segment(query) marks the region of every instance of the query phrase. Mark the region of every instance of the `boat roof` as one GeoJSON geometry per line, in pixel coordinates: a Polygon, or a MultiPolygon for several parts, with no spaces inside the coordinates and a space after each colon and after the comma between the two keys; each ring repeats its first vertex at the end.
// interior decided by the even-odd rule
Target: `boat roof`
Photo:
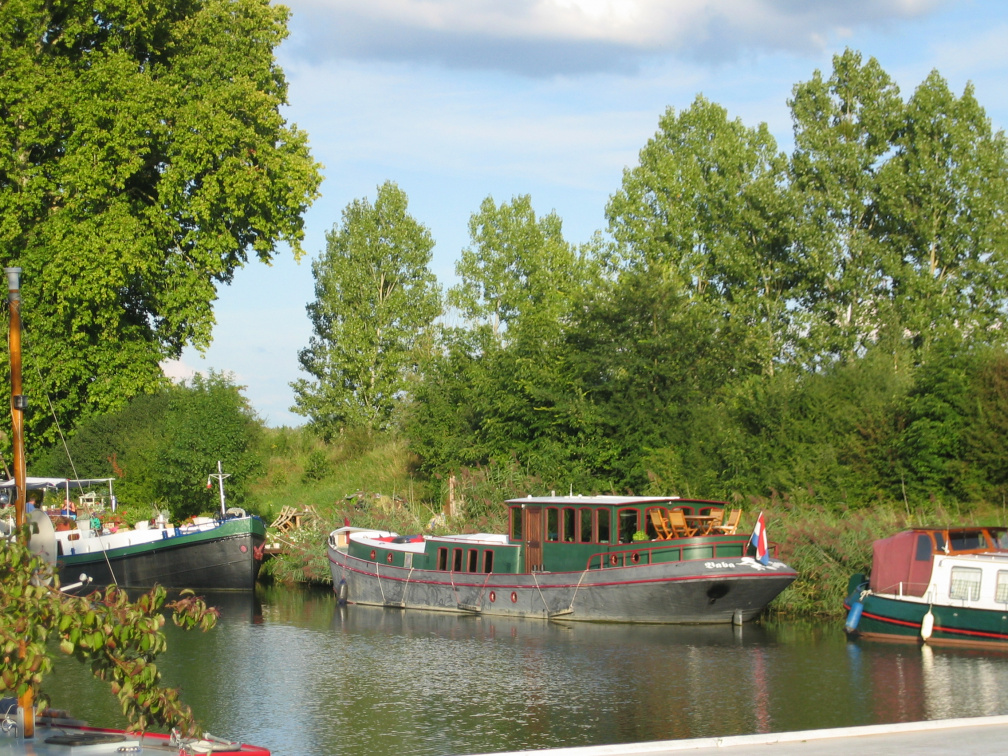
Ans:
{"type": "MultiPolygon", "coordinates": [[[[67,487],[84,489],[113,482],[117,478],[78,479],[33,477],[26,477],[26,490],[50,490],[67,487]]],[[[16,483],[13,478],[0,483],[0,489],[12,489],[16,487],[16,483]]]]}
{"type": "Polygon", "coordinates": [[[587,505],[610,506],[638,506],[652,504],[658,505],[673,502],[677,505],[683,503],[698,503],[725,506],[725,502],[717,500],[694,499],[673,496],[587,495],[579,495],[561,496],[532,496],[507,500],[506,504],[514,506],[519,505],[587,505]]]}

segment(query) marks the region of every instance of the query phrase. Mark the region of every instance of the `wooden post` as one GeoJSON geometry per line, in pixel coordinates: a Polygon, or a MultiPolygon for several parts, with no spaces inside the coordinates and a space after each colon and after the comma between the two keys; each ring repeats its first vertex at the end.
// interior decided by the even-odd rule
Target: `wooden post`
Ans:
{"type": "MultiPolygon", "coordinates": [[[[15,522],[19,528],[24,525],[26,518],[26,465],[23,430],[24,412],[27,406],[22,387],[21,321],[20,314],[20,267],[9,267],[4,269],[8,282],[8,297],[10,313],[9,345],[11,380],[12,444],[13,450],[15,522]]],[[[22,736],[27,739],[34,738],[33,690],[30,686],[25,694],[18,698],[18,706],[22,709],[24,725],[22,736]]],[[[22,638],[19,644],[19,656],[24,659],[27,646],[22,638]]]]}

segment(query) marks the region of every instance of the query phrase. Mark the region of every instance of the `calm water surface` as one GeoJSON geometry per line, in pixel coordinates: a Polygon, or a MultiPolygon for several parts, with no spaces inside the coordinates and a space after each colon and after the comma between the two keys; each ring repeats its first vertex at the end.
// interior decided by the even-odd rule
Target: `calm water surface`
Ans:
{"type": "MultiPolygon", "coordinates": [[[[915,645],[846,642],[839,620],[829,625],[775,623],[732,627],[663,627],[523,621],[338,605],[328,591],[269,586],[251,595],[208,596],[222,610],[222,621],[210,633],[184,633],[168,624],[169,648],[159,664],[168,683],[183,687],[184,697],[210,732],[269,747],[276,756],[356,754],[463,754],[726,735],[1008,713],[1008,654],[922,648],[915,645]]],[[[72,660],[60,660],[57,670],[63,689],[52,692],[55,703],[96,724],[122,724],[115,701],[72,660]]]]}

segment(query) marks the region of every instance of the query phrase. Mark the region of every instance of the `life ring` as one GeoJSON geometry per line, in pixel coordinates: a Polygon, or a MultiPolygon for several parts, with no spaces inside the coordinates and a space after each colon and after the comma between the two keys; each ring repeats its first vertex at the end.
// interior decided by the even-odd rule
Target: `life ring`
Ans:
{"type": "Polygon", "coordinates": [[[340,605],[346,605],[348,593],[348,585],[346,579],[341,579],[337,587],[336,591],[337,603],[340,605]]]}
{"type": "Polygon", "coordinates": [[[618,562],[618,558],[616,554],[611,554],[609,558],[610,564],[612,566],[616,566],[618,562]]]}

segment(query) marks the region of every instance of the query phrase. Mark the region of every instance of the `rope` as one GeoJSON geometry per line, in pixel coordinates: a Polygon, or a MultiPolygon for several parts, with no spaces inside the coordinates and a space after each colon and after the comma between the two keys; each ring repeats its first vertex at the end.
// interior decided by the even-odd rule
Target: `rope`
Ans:
{"type": "MultiPolygon", "coordinates": [[[[45,396],[59,437],[64,449],[75,480],[79,479],[77,471],[59,422],[50,396],[47,392],[45,396]]],[[[107,548],[99,535],[99,542],[102,547],[102,553],[107,567],[113,582],[117,587],[119,584],[107,554],[107,548]]],[[[37,362],[34,366],[38,377],[39,385],[43,385],[43,379],[37,362]]],[[[90,517],[91,512],[86,510],[85,515],[90,517]]]]}
{"type": "Polygon", "coordinates": [[[573,608],[574,601],[576,598],[577,593],[584,578],[588,572],[588,568],[583,572],[581,576],[573,594],[568,608],[572,610],[573,608]]]}
{"type": "Polygon", "coordinates": [[[375,561],[375,569],[379,587],[381,593],[383,605],[387,603],[384,593],[383,587],[381,581],[380,572],[379,568],[381,564],[377,561],[375,561]]]}
{"type": "Polygon", "coordinates": [[[535,571],[532,571],[531,574],[535,583],[541,599],[544,605],[545,610],[547,615],[549,615],[549,608],[538,582],[535,571]]]}
{"type": "Polygon", "coordinates": [[[405,606],[406,601],[406,597],[410,581],[411,576],[414,569],[411,565],[404,587],[402,597],[402,602],[405,606]]]}

